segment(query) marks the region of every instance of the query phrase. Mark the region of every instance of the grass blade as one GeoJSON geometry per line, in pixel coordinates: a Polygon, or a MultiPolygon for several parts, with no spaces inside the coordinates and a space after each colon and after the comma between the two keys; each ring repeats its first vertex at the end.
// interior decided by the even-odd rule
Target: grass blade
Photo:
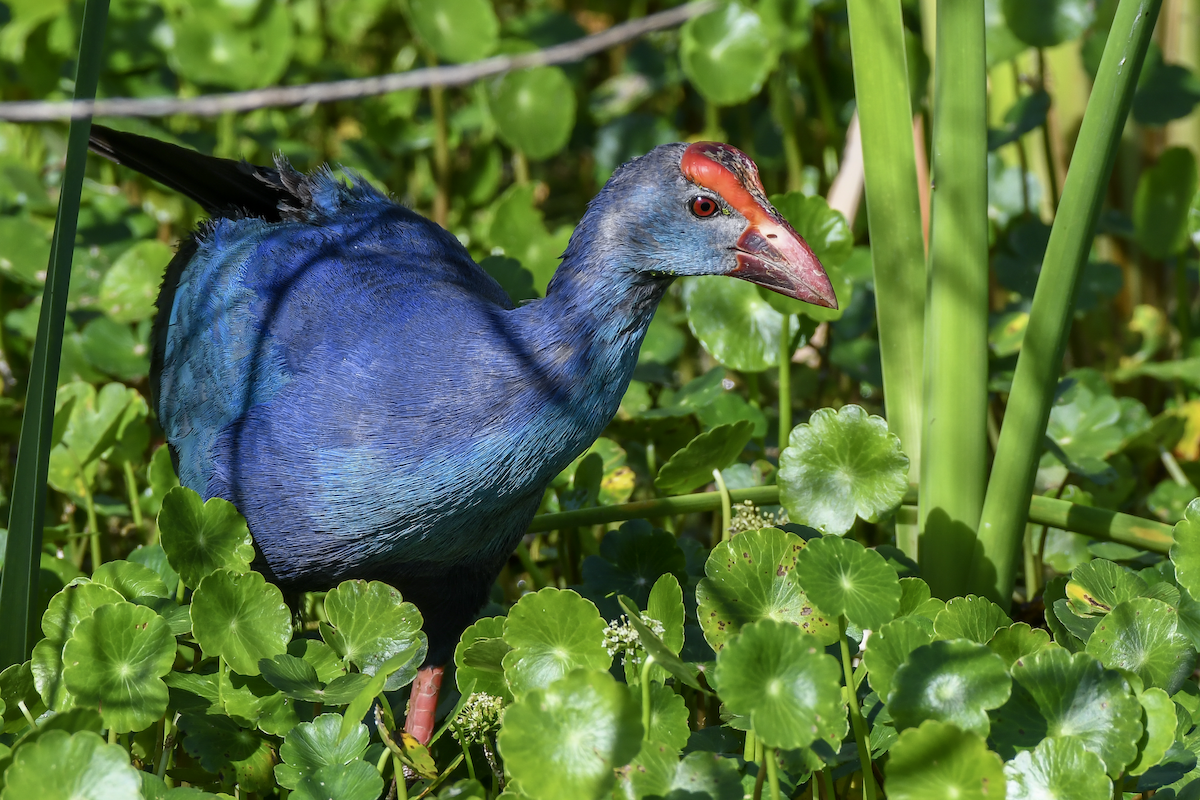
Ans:
{"type": "Polygon", "coordinates": [[[1121,0],[1106,43],[1102,61],[1083,121],[1044,258],[1001,432],[992,474],[987,489],[979,533],[980,550],[975,553],[970,585],[1005,608],[1010,605],[1016,566],[1040,452],[1072,318],[1073,300],[1079,274],[1091,247],[1094,229],[1138,78],[1161,5],[1161,0],[1121,0]]]}
{"type": "MultiPolygon", "coordinates": [[[[877,297],[877,313],[886,409],[890,429],[899,437],[910,462],[910,482],[920,476],[923,326],[925,298],[925,255],[920,213],[904,35],[900,0],[848,0],[856,98],[863,143],[865,189],[877,297]]],[[[911,557],[917,555],[915,538],[902,536],[900,545],[911,557]]]]}
{"type": "Polygon", "coordinates": [[[919,515],[921,568],[935,595],[946,599],[966,592],[968,572],[960,567],[970,562],[984,497],[987,451],[986,432],[988,361],[987,97],[983,3],[939,0],[932,151],[933,180],[932,213],[927,314],[925,320],[925,384],[919,515]]]}
{"type": "MultiPolygon", "coordinates": [[[[71,266],[91,122],[90,117],[71,121],[58,210],[33,355],[17,457],[3,576],[0,586],[0,615],[6,622],[0,629],[0,668],[25,661],[38,628],[36,609],[49,454],[71,266]]],[[[109,4],[108,0],[86,0],[75,79],[75,100],[90,100],[95,98],[109,4]]]]}

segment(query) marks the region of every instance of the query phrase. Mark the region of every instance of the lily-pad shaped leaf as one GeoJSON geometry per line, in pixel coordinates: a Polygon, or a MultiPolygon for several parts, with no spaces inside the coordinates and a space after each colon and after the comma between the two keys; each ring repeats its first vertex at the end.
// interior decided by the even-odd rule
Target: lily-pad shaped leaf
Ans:
{"type": "Polygon", "coordinates": [[[1045,798],[1071,798],[1075,800],[1105,800],[1112,797],[1113,788],[1101,759],[1075,739],[1050,737],[1040,742],[1034,750],[1019,753],[1004,769],[1007,785],[1007,800],[1041,800],[1045,798]]]}
{"type": "Polygon", "coordinates": [[[498,672],[489,663],[486,669],[466,664],[466,653],[477,643],[498,642],[504,646],[504,652],[512,648],[503,639],[504,617],[488,617],[478,620],[464,631],[454,653],[455,667],[455,679],[461,695],[468,698],[472,693],[484,693],[499,697],[509,702],[513,699],[504,677],[502,660],[504,653],[499,654],[501,659],[498,672]]]}
{"type": "Polygon", "coordinates": [[[1130,570],[1105,559],[1096,559],[1075,567],[1066,588],[1066,594],[1072,610],[1079,615],[1107,614],[1120,603],[1143,596],[1148,589],[1146,581],[1130,570]]]}
{"type": "Polygon", "coordinates": [[[123,560],[102,563],[93,573],[92,581],[98,584],[108,586],[121,594],[125,599],[130,601],[140,598],[165,598],[170,596],[166,585],[157,572],[141,564],[123,560]]]}
{"type": "Polygon", "coordinates": [[[301,723],[287,733],[278,753],[284,763],[275,766],[275,775],[280,785],[294,790],[324,767],[347,765],[362,758],[366,751],[370,737],[365,725],[358,724],[347,737],[341,739],[342,716],[328,713],[319,716],[311,722],[301,723]]]}
{"type": "Polygon", "coordinates": [[[1176,707],[1167,693],[1159,688],[1148,688],[1137,696],[1143,710],[1143,733],[1138,745],[1138,758],[1126,768],[1129,775],[1141,775],[1162,761],[1175,739],[1177,720],[1176,707]]]}
{"type": "MultiPolygon", "coordinates": [[[[665,685],[655,684],[650,691],[650,729],[647,740],[664,744],[678,753],[687,745],[690,733],[688,721],[689,711],[681,695],[665,685]]],[[[641,709],[641,695],[637,694],[633,696],[637,705],[639,718],[644,719],[641,709]]]]}
{"type": "Polygon", "coordinates": [[[615,781],[614,769],[622,766],[637,756],[643,734],[637,706],[627,686],[617,683],[608,673],[582,668],[543,687],[530,690],[506,710],[498,739],[498,746],[507,769],[530,800],[559,800],[571,797],[602,797],[610,791],[615,781]]]}
{"type": "Polygon", "coordinates": [[[262,737],[252,730],[243,729],[229,717],[222,714],[184,713],[179,720],[179,728],[184,733],[183,746],[186,752],[199,762],[203,769],[214,774],[221,773],[245,759],[252,759],[259,750],[262,743],[262,737]]]}
{"type": "Polygon", "coordinates": [[[1013,623],[996,604],[985,598],[973,595],[951,599],[933,621],[936,638],[945,639],[966,638],[981,644],[987,644],[999,629],[1009,626],[1013,623]]]}
{"type": "Polygon", "coordinates": [[[97,300],[99,309],[115,322],[124,323],[137,322],[154,316],[155,302],[162,284],[164,271],[173,254],[171,247],[155,239],[140,240],[119,256],[105,274],[100,284],[97,300]]]}
{"type": "Polygon", "coordinates": [[[108,744],[96,733],[85,731],[72,734],[62,730],[51,730],[15,750],[11,764],[4,773],[5,787],[0,796],[4,800],[32,799],[45,800],[112,800],[141,797],[141,780],[138,772],[130,763],[129,754],[118,745],[108,744]]]}
{"type": "MultiPolygon", "coordinates": [[[[628,596],[635,600],[639,607],[645,607],[652,587],[661,576],[670,574],[682,581],[687,580],[686,559],[675,536],[661,529],[653,528],[644,520],[632,520],[621,525],[619,529],[604,536],[600,543],[599,555],[586,557],[582,569],[586,592],[600,605],[612,602],[606,598],[615,593],[628,596]]],[[[615,614],[615,607],[608,609],[615,614]]]]}
{"type": "Polygon", "coordinates": [[[911,616],[921,616],[932,622],[947,604],[938,598],[932,598],[928,584],[919,578],[901,577],[900,582],[902,592],[900,605],[896,617],[911,616]]]}
{"type": "Polygon", "coordinates": [[[605,624],[594,605],[574,592],[547,587],[536,593],[525,594],[510,610],[504,624],[503,640],[513,649],[503,658],[504,674],[513,695],[519,697],[533,689],[544,688],[576,669],[608,670],[613,658],[603,646],[605,624]]]}
{"type": "Polygon", "coordinates": [[[706,640],[718,652],[746,625],[762,619],[771,619],[796,625],[820,646],[835,642],[839,634],[835,619],[814,607],[793,575],[798,554],[806,546],[799,536],[772,528],[738,534],[712,550],[705,565],[706,577],[700,580],[696,592],[698,607],[697,616],[706,640]]]}
{"type": "MultiPolygon", "coordinates": [[[[760,372],[777,365],[781,348],[780,335],[786,317],[773,308],[759,293],[754,285],[741,281],[730,281],[722,275],[686,278],[683,283],[683,294],[689,327],[708,353],[725,367],[743,372],[760,372]]],[[[799,322],[792,318],[788,330],[789,340],[799,328],[799,322]]]]}
{"type": "Polygon", "coordinates": [[[173,488],[164,498],[158,520],[161,543],[171,566],[191,589],[198,587],[203,578],[219,570],[246,573],[255,554],[246,521],[231,503],[220,498],[212,498],[205,503],[197,493],[185,487],[173,488]]]}
{"type": "MultiPolygon", "coordinates": [[[[19,707],[22,702],[31,713],[40,706],[38,693],[31,669],[31,661],[20,664],[14,664],[0,671],[0,719],[4,724],[24,716],[19,707]]],[[[0,728],[4,727],[0,722],[0,728]]]]}
{"type": "Polygon", "coordinates": [[[920,726],[905,730],[891,748],[885,773],[889,800],[924,800],[953,797],[959,800],[990,800],[1000,795],[1005,780],[1002,762],[997,754],[989,750],[984,740],[973,732],[961,730],[954,725],[929,719],[920,726]]]}
{"type": "Polygon", "coordinates": [[[1022,41],[1028,45],[1041,48],[1052,47],[1080,37],[1091,25],[1095,17],[1095,7],[1087,0],[1003,0],[1002,7],[1008,28],[1022,41]]]}
{"type": "Polygon", "coordinates": [[[170,566],[160,543],[139,547],[127,556],[129,561],[149,568],[157,574],[163,582],[167,591],[166,597],[175,597],[179,576],[170,566]]]}
{"type": "Polygon", "coordinates": [[[984,645],[964,639],[936,641],[915,649],[895,672],[887,699],[887,707],[898,729],[914,727],[929,719],[947,722],[986,737],[989,730],[988,710],[998,708],[1008,700],[1011,690],[1011,681],[1005,661],[984,645]]]}
{"type": "Polygon", "coordinates": [[[718,653],[716,675],[723,701],[731,713],[749,718],[754,730],[768,746],[789,749],[805,747],[817,739],[840,740],[846,733],[847,721],[841,686],[839,665],[833,657],[826,654],[792,624],[766,619],[747,626],[718,653]]]}
{"type": "Polygon", "coordinates": [[[382,794],[384,786],[382,777],[372,764],[360,760],[342,765],[332,765],[319,768],[312,775],[301,780],[300,785],[288,796],[296,800],[375,800],[382,794]]]}
{"type": "MultiPolygon", "coordinates": [[[[381,582],[353,580],[343,582],[326,595],[324,606],[328,623],[322,621],[320,628],[323,639],[346,660],[358,666],[364,673],[373,675],[381,664],[396,654],[417,644],[422,638],[421,627],[424,620],[415,606],[403,600],[399,591],[381,582]]],[[[403,669],[400,676],[389,679],[388,690],[400,688],[413,680],[418,661],[409,669],[403,669]]]]}
{"type": "Polygon", "coordinates": [[[1174,541],[1170,549],[1170,558],[1175,567],[1176,579],[1180,586],[1186,589],[1192,597],[1200,597],[1200,499],[1190,502],[1186,509],[1182,520],[1174,526],[1173,535],[1174,541]]]}
{"type": "Polygon", "coordinates": [[[989,648],[1003,658],[1006,664],[1010,666],[1019,660],[1051,645],[1050,636],[1043,628],[1032,628],[1029,624],[1021,622],[999,630],[988,643],[989,648]]]}
{"type": "Polygon", "coordinates": [[[1099,622],[1087,643],[1087,652],[1099,659],[1108,667],[1127,670],[1134,673],[1148,686],[1155,686],[1174,694],[1192,672],[1195,666],[1197,653],[1190,639],[1178,630],[1178,614],[1174,608],[1152,598],[1137,598],[1118,605],[1099,622]]]}
{"type": "Polygon", "coordinates": [[[683,27],[680,39],[680,64],[692,84],[709,102],[719,106],[738,104],[756,95],[775,66],[777,55],[773,47],[763,45],[771,39],[761,17],[754,11],[734,1],[711,12],[689,20],[683,27]]]}
{"type": "Polygon", "coordinates": [[[1047,736],[1072,738],[1100,756],[1110,777],[1116,777],[1136,756],[1141,730],[1142,707],[1130,691],[1124,678],[1087,653],[1072,654],[1061,648],[1051,646],[1018,661],[1010,668],[1014,683],[1012,695],[1007,703],[991,713],[991,739],[998,752],[1011,757],[1017,750],[1030,749],[1047,736]]]}
{"type": "Polygon", "coordinates": [[[724,469],[735,461],[752,437],[755,425],[746,419],[734,423],[721,425],[696,437],[685,447],[677,452],[663,465],[655,479],[655,487],[664,494],[684,494],[711,481],[714,470],[724,469]]]}
{"type": "Polygon", "coordinates": [[[277,655],[272,659],[260,659],[259,666],[262,678],[268,684],[281,692],[285,697],[303,702],[341,705],[349,702],[362,690],[370,678],[366,674],[356,673],[335,677],[327,686],[320,680],[314,666],[302,658],[286,653],[277,655]]]}
{"type": "Polygon", "coordinates": [[[827,614],[845,616],[850,623],[862,629],[877,629],[892,619],[898,611],[902,592],[897,574],[877,552],[865,548],[856,541],[835,536],[826,536],[809,540],[806,547],[797,554],[795,576],[803,591],[827,614]]]}
{"type": "Polygon", "coordinates": [[[669,786],[666,797],[682,800],[692,800],[697,797],[706,800],[741,800],[743,793],[740,776],[734,759],[720,757],[714,753],[696,751],[686,754],[676,768],[675,775],[669,786]]]}
{"type": "Polygon", "coordinates": [[[490,55],[498,42],[499,24],[491,3],[486,0],[413,0],[409,4],[411,20],[417,34],[441,59],[456,63],[462,63],[478,60],[490,55]]]}
{"type": "Polygon", "coordinates": [[[908,459],[901,451],[899,439],[889,431],[883,418],[870,415],[859,406],[850,404],[838,410],[822,409],[814,413],[807,424],[799,425],[792,431],[789,446],[781,453],[778,479],[781,489],[780,498],[792,521],[829,533],[844,534],[854,523],[856,516],[875,523],[899,506],[907,489],[908,459]]]}
{"type": "Polygon", "coordinates": [[[914,650],[930,643],[933,639],[932,626],[926,627],[912,618],[901,617],[882,625],[869,639],[863,657],[863,663],[867,669],[870,686],[883,699],[889,695],[896,670],[905,662],[914,650]]]}
{"type": "Polygon", "coordinates": [[[85,581],[69,584],[51,599],[42,618],[42,628],[47,637],[38,642],[33,649],[31,663],[32,676],[38,692],[49,710],[63,712],[74,704],[62,676],[63,668],[62,653],[64,645],[80,621],[89,618],[96,609],[102,606],[122,602],[122,596],[110,587],[85,581]]]}
{"type": "Polygon", "coordinates": [[[99,710],[107,726],[121,733],[144,730],[163,716],[167,708],[168,690],[161,678],[170,672],[176,653],[176,643],[166,622],[150,609],[124,602],[101,606],[88,618],[78,624],[63,650],[63,677],[67,690],[74,696],[76,705],[99,710]]]}
{"type": "Polygon", "coordinates": [[[291,615],[278,588],[266,582],[261,574],[254,572],[239,575],[223,570],[207,575],[193,596],[191,607],[194,635],[206,654],[223,657],[233,670],[243,675],[259,675],[259,659],[270,659],[286,651],[292,634],[291,615]]]}
{"type": "Polygon", "coordinates": [[[554,155],[566,146],[575,123],[576,101],[574,89],[563,70],[554,66],[541,66],[509,72],[499,81],[491,106],[500,137],[509,145],[522,152],[531,159],[540,160],[554,155]]]}

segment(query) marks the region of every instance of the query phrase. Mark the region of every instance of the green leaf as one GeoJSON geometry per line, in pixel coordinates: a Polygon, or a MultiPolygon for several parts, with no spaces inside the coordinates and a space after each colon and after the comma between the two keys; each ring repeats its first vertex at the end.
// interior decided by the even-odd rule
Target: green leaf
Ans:
{"type": "Polygon", "coordinates": [[[768,619],[748,625],[718,653],[716,675],[722,699],[731,713],[749,718],[754,730],[768,746],[788,749],[803,747],[818,739],[840,740],[848,729],[837,660],[817,648],[814,642],[793,625],[768,619]]]}
{"type": "Polygon", "coordinates": [[[98,300],[99,308],[111,319],[120,323],[129,323],[151,318],[155,312],[155,304],[166,266],[173,256],[173,251],[168,245],[156,240],[141,240],[120,255],[105,274],[100,284],[98,300]]]}
{"type": "Polygon", "coordinates": [[[922,579],[909,577],[900,579],[902,593],[900,607],[897,613],[897,617],[910,616],[921,616],[932,622],[946,605],[944,601],[931,597],[931,591],[928,585],[922,579]]]}
{"type": "Polygon", "coordinates": [[[1138,744],[1138,758],[1126,768],[1129,775],[1141,775],[1161,762],[1175,740],[1177,722],[1176,707],[1167,693],[1160,688],[1148,688],[1137,696],[1143,711],[1143,733],[1138,744]]]}
{"type": "Polygon", "coordinates": [[[512,147],[522,152],[531,159],[540,160],[553,156],[566,146],[574,126],[576,104],[575,93],[565,73],[559,67],[545,66],[509,72],[501,79],[491,105],[500,137],[512,147]]]}
{"type": "Polygon", "coordinates": [[[1051,409],[1047,430],[1047,435],[1074,461],[1081,462],[1091,459],[1105,459],[1120,448],[1124,435],[1118,424],[1122,410],[1119,401],[1110,395],[1100,395],[1093,392],[1085,385],[1077,384],[1065,392],[1051,409]]]}
{"type": "Polygon", "coordinates": [[[842,268],[854,253],[852,232],[841,212],[830,208],[826,200],[818,195],[807,195],[799,190],[780,195],[771,195],[770,201],[796,232],[804,238],[825,269],[834,289],[839,308],[829,309],[792,299],[766,289],[759,289],[760,295],[776,310],[785,314],[802,314],[818,322],[839,320],[853,300],[854,281],[851,275],[842,268]]]}
{"type": "Polygon", "coordinates": [[[354,727],[351,734],[343,739],[339,735],[343,720],[340,715],[327,713],[319,716],[312,722],[301,723],[287,733],[280,748],[279,754],[284,763],[275,766],[275,774],[280,786],[295,790],[324,767],[348,765],[361,759],[366,752],[369,741],[369,734],[365,725],[359,724],[354,727]]]}
{"type": "Polygon", "coordinates": [[[122,602],[98,607],[90,617],[79,622],[63,650],[63,681],[78,706],[95,708],[100,711],[107,726],[119,732],[140,731],[152,725],[166,712],[168,697],[167,685],[160,679],[170,672],[176,653],[176,643],[165,621],[148,608],[122,602]]]}
{"type": "Polygon", "coordinates": [[[898,729],[914,727],[929,719],[947,722],[986,738],[989,730],[988,710],[998,708],[1008,700],[1011,690],[1011,680],[1004,659],[994,653],[985,645],[964,639],[937,641],[914,649],[896,671],[887,698],[887,707],[898,729]]]}
{"type": "Polygon", "coordinates": [[[612,658],[603,646],[605,624],[593,604],[572,591],[548,587],[536,593],[526,594],[511,608],[504,624],[503,638],[513,649],[503,659],[506,680],[513,694],[518,698],[532,690],[546,687],[576,668],[606,670],[611,666],[612,658]]]}
{"type": "Polygon", "coordinates": [[[997,129],[988,129],[988,148],[990,152],[1018,140],[1023,136],[1044,124],[1051,104],[1050,95],[1043,90],[1037,90],[1030,94],[1020,97],[1005,113],[1002,126],[997,129]]]}
{"type": "Polygon", "coordinates": [[[700,580],[696,592],[698,606],[697,617],[709,645],[718,652],[746,625],[764,619],[786,622],[797,626],[822,646],[836,642],[839,634],[835,618],[831,619],[810,602],[793,575],[798,555],[805,545],[801,537],[772,528],[741,533],[713,548],[705,564],[705,578],[700,580]]]}
{"type": "Polygon", "coordinates": [[[1100,621],[1087,643],[1087,652],[1101,660],[1107,667],[1127,670],[1135,674],[1148,686],[1155,686],[1174,694],[1193,671],[1197,653],[1189,638],[1179,631],[1177,610],[1152,598],[1138,598],[1121,603],[1100,621]]]}
{"type": "Polygon", "coordinates": [[[1085,749],[1082,743],[1072,738],[1052,738],[1041,741],[1034,750],[1019,753],[1004,769],[1008,789],[1007,800],[1040,800],[1044,798],[1061,797],[1076,800],[1106,800],[1112,796],[1112,783],[1105,774],[1104,764],[1096,754],[1085,749]]]}
{"type": "Polygon", "coordinates": [[[1185,511],[1184,519],[1175,525],[1173,531],[1173,542],[1169,555],[1174,566],[1176,579],[1181,587],[1187,590],[1192,597],[1200,597],[1200,498],[1190,503],[1185,511]]]}
{"type": "Polygon", "coordinates": [[[877,552],[866,549],[856,541],[835,536],[813,538],[796,557],[795,576],[802,589],[826,614],[844,615],[850,623],[864,629],[877,629],[894,617],[899,608],[901,590],[897,574],[877,552]]]}
{"type": "Polygon", "coordinates": [[[731,2],[707,14],[689,19],[680,32],[680,63],[688,79],[708,102],[721,106],[734,105],[745,101],[759,93],[766,78],[774,69],[778,55],[769,44],[771,38],[758,13],[736,2],[731,2]]]}
{"type": "Polygon", "coordinates": [[[685,447],[677,452],[663,465],[655,479],[655,487],[665,495],[684,494],[713,480],[713,471],[726,468],[735,461],[752,437],[755,425],[750,421],[742,420],[731,424],[720,425],[696,437],[685,447]]]}
{"type": "MultiPolygon", "coordinates": [[[[710,355],[723,365],[741,372],[760,372],[778,364],[780,345],[779,339],[785,316],[776,310],[760,294],[754,285],[743,281],[731,281],[722,275],[684,278],[682,293],[686,308],[689,328],[710,355]]],[[[795,333],[798,322],[791,319],[789,338],[795,333]]]]}
{"type": "Polygon", "coordinates": [[[19,704],[24,703],[27,709],[34,713],[39,704],[39,697],[31,669],[31,662],[27,661],[21,664],[14,664],[0,672],[0,720],[7,723],[23,717],[19,704]]]}
{"type": "Polygon", "coordinates": [[[1010,756],[1020,749],[1030,749],[1047,736],[1077,739],[1084,747],[1100,756],[1110,777],[1118,775],[1136,756],[1138,740],[1141,734],[1141,707],[1118,672],[1106,668],[1088,653],[1072,654],[1060,647],[1048,647],[1016,662],[1010,670],[1014,682],[1012,695],[1005,705],[991,713],[991,738],[1000,754],[1010,756]]]}
{"type": "Polygon", "coordinates": [[[193,596],[191,608],[194,635],[206,654],[223,658],[235,672],[245,675],[259,675],[259,659],[268,659],[285,652],[292,633],[291,615],[278,588],[266,582],[261,573],[251,572],[239,575],[223,570],[206,576],[193,596]]]}
{"type": "Polygon", "coordinates": [[[1079,38],[1092,23],[1095,16],[1094,5],[1086,0],[1003,0],[1003,12],[1009,28],[1021,40],[1031,46],[1044,48],[1051,47],[1079,38]]]}
{"type": "Polygon", "coordinates": [[[1133,118],[1141,125],[1161,127],[1174,120],[1187,117],[1200,99],[1200,81],[1187,67],[1177,64],[1166,64],[1148,57],[1142,71],[1132,106],[1133,118]]]}
{"type": "Polygon", "coordinates": [[[118,592],[127,600],[131,601],[137,598],[166,598],[170,596],[166,585],[158,573],[148,567],[130,561],[118,560],[101,564],[93,573],[92,582],[108,586],[118,592]]]}
{"type": "Polygon", "coordinates": [[[871,688],[882,698],[888,697],[896,670],[905,662],[914,650],[930,643],[933,639],[932,631],[912,618],[901,617],[885,624],[872,634],[863,655],[863,663],[867,669],[871,688]]]}
{"type": "Polygon", "coordinates": [[[295,40],[288,6],[283,3],[263,4],[261,13],[253,13],[259,6],[241,6],[214,0],[198,0],[176,7],[169,23],[174,45],[168,50],[170,62],[177,73],[196,83],[245,90],[272,85],[281,78],[291,59],[295,40]],[[249,14],[231,16],[231,9],[250,8],[249,14]]]}
{"type": "Polygon", "coordinates": [[[647,625],[635,606],[631,605],[628,598],[620,597],[619,602],[621,608],[626,614],[629,622],[638,634],[639,643],[654,660],[655,664],[672,675],[681,682],[698,690],[702,688],[696,678],[696,668],[686,663],[663,642],[647,625]]]}
{"type": "Polygon", "coordinates": [[[378,800],[384,789],[383,779],[374,766],[363,761],[356,761],[343,765],[332,765],[319,768],[310,777],[306,777],[289,796],[295,800],[378,800]]]}
{"type": "Polygon", "coordinates": [[[486,0],[411,0],[409,7],[412,23],[416,32],[441,59],[456,63],[463,63],[481,59],[491,54],[498,42],[499,24],[491,3],[486,0]]]}
{"type": "Polygon", "coordinates": [[[973,732],[961,730],[953,725],[929,719],[919,727],[905,730],[891,748],[885,773],[889,800],[922,800],[953,797],[959,800],[989,800],[1002,794],[999,788],[1004,786],[1003,764],[996,753],[990,751],[983,739],[973,732]]]}
{"type": "Polygon", "coordinates": [[[1050,646],[1050,636],[1045,629],[1032,628],[1029,624],[1022,622],[998,630],[988,643],[989,648],[1003,658],[1006,664],[1011,667],[1015,662],[1040,650],[1050,646]]]}
{"type": "Polygon", "coordinates": [[[669,786],[667,796],[672,800],[740,800],[744,795],[735,760],[727,758],[722,758],[713,753],[697,751],[686,754],[676,768],[675,775],[669,786]]]}
{"type": "Polygon", "coordinates": [[[157,523],[161,542],[169,563],[189,587],[195,589],[206,576],[222,570],[245,574],[254,556],[254,549],[246,522],[230,502],[216,497],[204,502],[197,493],[185,487],[175,487],[164,497],[157,523]]]}
{"type": "Polygon", "coordinates": [[[1128,569],[1104,559],[1095,559],[1074,568],[1066,587],[1066,594],[1072,610],[1079,615],[1106,614],[1121,603],[1143,596],[1148,588],[1144,580],[1128,569]]]}
{"type": "Polygon", "coordinates": [[[680,582],[673,574],[664,574],[655,583],[646,604],[646,615],[663,625],[662,643],[673,653],[677,655],[681,652],[684,642],[685,610],[680,582]]]}
{"type": "Polygon", "coordinates": [[[328,623],[322,622],[320,626],[322,637],[337,653],[368,675],[374,675],[382,663],[402,651],[416,647],[413,663],[390,679],[387,686],[389,690],[399,689],[413,680],[427,649],[421,629],[423,618],[414,605],[403,600],[399,591],[381,582],[354,580],[343,582],[326,595],[324,606],[328,623]]]}
{"type": "Polygon", "coordinates": [[[503,654],[500,654],[499,671],[490,666],[484,669],[467,664],[467,654],[476,644],[499,642],[505,652],[512,648],[502,640],[505,617],[487,617],[478,620],[464,631],[455,650],[455,679],[460,692],[465,698],[474,693],[484,693],[499,697],[510,703],[512,696],[504,677],[502,664],[503,654]]]}
{"type": "MultiPolygon", "coordinates": [[[[689,711],[682,696],[666,685],[655,684],[650,691],[650,729],[647,741],[662,743],[676,751],[682,750],[687,743],[690,734],[689,723],[689,711]]],[[[640,694],[635,694],[634,698],[638,711],[638,718],[642,719],[640,694]]]]}
{"type": "Polygon", "coordinates": [[[843,534],[851,528],[857,515],[870,522],[876,522],[899,506],[907,489],[908,459],[901,451],[899,439],[888,430],[886,421],[854,405],[845,405],[840,410],[822,409],[815,412],[808,423],[797,426],[792,432],[788,446],[780,456],[780,498],[792,521],[811,526],[825,533],[843,534]]]}
{"type": "Polygon", "coordinates": [[[45,229],[26,215],[14,216],[0,216],[0,270],[0,275],[32,288],[40,288],[45,280],[50,253],[50,242],[45,229]]]}
{"type": "Polygon", "coordinates": [[[34,798],[41,800],[123,800],[140,797],[141,782],[138,772],[130,763],[128,754],[118,745],[107,744],[95,733],[85,731],[73,734],[60,730],[53,730],[14,750],[12,763],[4,773],[5,785],[0,797],[4,800],[22,800],[34,798]]]}
{"type": "Polygon", "coordinates": [[[186,752],[198,761],[203,769],[212,773],[222,772],[227,765],[233,765],[240,761],[252,758],[259,749],[262,740],[255,732],[243,729],[227,716],[215,714],[184,713],[179,721],[179,728],[184,734],[183,745],[186,752]]]}
{"type": "Polygon", "coordinates": [[[105,605],[122,602],[123,598],[115,590],[97,583],[85,582],[70,584],[52,598],[42,618],[42,629],[47,638],[38,642],[33,649],[31,667],[34,683],[47,708],[54,711],[64,711],[74,703],[62,677],[63,667],[62,655],[63,647],[80,621],[89,618],[96,609],[105,605]]]}
{"type": "Polygon", "coordinates": [[[1172,147],[1163,152],[1157,164],[1141,173],[1135,194],[1133,216],[1139,247],[1152,257],[1161,259],[1181,253],[1189,244],[1188,227],[1188,215],[1191,203],[1197,192],[1197,169],[1195,159],[1190,149],[1182,147],[1172,147]]]}
{"type": "Polygon", "coordinates": [[[598,605],[606,602],[603,598],[613,593],[626,595],[634,599],[639,607],[645,607],[653,585],[661,576],[669,574],[687,581],[686,559],[674,535],[652,527],[644,520],[633,520],[625,523],[616,531],[607,533],[600,543],[599,556],[589,556],[583,561],[582,574],[588,594],[596,599],[598,605]]]}
{"type": "Polygon", "coordinates": [[[558,800],[569,797],[601,797],[609,792],[615,781],[614,769],[628,763],[638,752],[643,734],[636,704],[626,686],[618,683],[607,673],[582,668],[541,688],[534,688],[506,709],[498,739],[498,746],[506,767],[525,794],[534,800],[558,800]]]}
{"type": "Polygon", "coordinates": [[[937,639],[965,638],[983,644],[988,643],[999,629],[1009,626],[1013,623],[996,604],[985,598],[972,595],[953,598],[937,616],[934,621],[935,634],[937,639]]]}

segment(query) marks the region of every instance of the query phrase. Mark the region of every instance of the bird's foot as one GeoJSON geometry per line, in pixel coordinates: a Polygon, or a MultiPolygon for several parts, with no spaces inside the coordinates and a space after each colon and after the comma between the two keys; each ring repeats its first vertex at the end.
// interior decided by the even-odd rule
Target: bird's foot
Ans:
{"type": "Polygon", "coordinates": [[[445,668],[441,666],[424,667],[419,670],[412,686],[405,726],[405,731],[414,737],[423,745],[427,745],[433,734],[440,687],[445,668]]]}

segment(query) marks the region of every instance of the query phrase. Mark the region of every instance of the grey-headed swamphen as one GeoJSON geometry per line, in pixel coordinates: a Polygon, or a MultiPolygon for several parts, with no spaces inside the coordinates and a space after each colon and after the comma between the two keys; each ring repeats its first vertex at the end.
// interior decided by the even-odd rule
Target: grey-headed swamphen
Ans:
{"type": "Polygon", "coordinates": [[[325,590],[348,578],[381,580],[397,588],[424,616],[429,652],[413,688],[406,729],[424,743],[431,736],[442,671],[461,633],[482,607],[493,581],[526,530],[550,481],[600,434],[618,409],[656,306],[674,277],[728,274],[817,305],[837,307],[830,281],[809,247],[768,202],[752,160],[732,146],[709,142],[663,145],[619,168],[592,202],[573,234],[545,298],[517,306],[450,233],[360,181],[338,182],[327,169],[301,175],[279,159],[273,169],[205,156],[167,143],[96,126],[91,149],[196,200],[213,218],[185,241],[166,271],[153,330],[151,391],[181,482],[206,497],[225,497],[245,516],[260,556],[257,566],[282,588],[292,591],[325,590]]]}

